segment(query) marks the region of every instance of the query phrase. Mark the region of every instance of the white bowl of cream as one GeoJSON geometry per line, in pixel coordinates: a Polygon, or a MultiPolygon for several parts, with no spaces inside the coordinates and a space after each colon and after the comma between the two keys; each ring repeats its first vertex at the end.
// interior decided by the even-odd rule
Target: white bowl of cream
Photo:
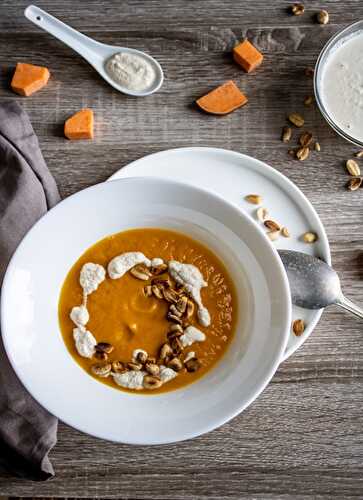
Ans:
{"type": "Polygon", "coordinates": [[[216,428],[235,416],[255,400],[269,382],[279,365],[285,350],[291,325],[291,303],[287,277],[278,255],[261,228],[234,206],[213,193],[170,180],[138,177],[112,181],[94,186],[67,198],[46,214],[26,235],[11,260],[4,279],[1,300],[1,328],[6,352],[20,380],[39,403],[63,421],[82,431],[107,440],[136,444],[157,444],[174,442],[194,437],[216,428]],[[63,341],[58,322],[58,303],[61,287],[71,266],[86,249],[106,236],[129,228],[162,227],[176,230],[198,240],[218,255],[228,270],[236,288],[238,315],[234,336],[226,353],[213,369],[194,383],[173,391],[148,396],[119,391],[92,378],[74,361],[63,341]]]}
{"type": "Polygon", "coordinates": [[[363,21],[358,21],[333,36],[325,46],[319,56],[316,66],[314,78],[314,88],[317,103],[324,117],[334,130],[346,139],[360,147],[363,147],[363,21]]]}

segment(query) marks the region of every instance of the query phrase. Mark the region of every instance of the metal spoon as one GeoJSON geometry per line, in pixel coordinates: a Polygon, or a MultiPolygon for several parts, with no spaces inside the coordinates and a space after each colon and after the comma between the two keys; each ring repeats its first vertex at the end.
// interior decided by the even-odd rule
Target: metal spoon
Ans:
{"type": "Polygon", "coordinates": [[[163,82],[163,71],[159,63],[152,57],[144,52],[129,48],[123,47],[117,47],[101,43],[88,37],[77,31],[41,9],[33,5],[29,5],[24,12],[25,17],[38,26],[60,40],[82,56],[110,85],[119,91],[134,96],[147,96],[157,91],[161,86],[163,82]],[[120,52],[137,55],[145,59],[153,67],[156,77],[150,87],[142,91],[134,91],[120,85],[109,76],[105,69],[105,64],[108,59],[115,54],[120,52]]]}
{"type": "Polygon", "coordinates": [[[335,304],[349,311],[359,317],[363,319],[363,309],[355,304],[345,297],[342,292],[338,275],[330,266],[323,261],[313,256],[300,252],[285,250],[277,250],[286,270],[290,286],[291,295],[293,304],[308,309],[319,309],[335,304]]]}

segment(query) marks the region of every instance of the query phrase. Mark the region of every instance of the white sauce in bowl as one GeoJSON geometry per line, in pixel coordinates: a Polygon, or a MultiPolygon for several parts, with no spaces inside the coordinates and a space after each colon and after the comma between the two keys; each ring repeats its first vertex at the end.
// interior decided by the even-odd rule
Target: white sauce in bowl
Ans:
{"type": "Polygon", "coordinates": [[[201,273],[197,267],[191,264],[187,264],[176,261],[170,261],[168,266],[170,274],[175,281],[185,287],[187,293],[191,296],[198,306],[198,312],[197,312],[199,323],[203,326],[208,327],[211,322],[209,311],[203,305],[200,292],[201,292],[201,288],[208,286],[201,273]]]}
{"type": "Polygon", "coordinates": [[[356,33],[345,38],[332,49],[328,55],[323,67],[320,88],[321,99],[328,114],[338,127],[351,136],[359,141],[363,141],[363,30],[356,33]]]}
{"type": "Polygon", "coordinates": [[[131,269],[135,266],[139,264],[144,264],[148,267],[152,266],[151,265],[151,261],[141,252],[127,252],[113,258],[108,265],[108,273],[111,279],[119,279],[131,269]]]}

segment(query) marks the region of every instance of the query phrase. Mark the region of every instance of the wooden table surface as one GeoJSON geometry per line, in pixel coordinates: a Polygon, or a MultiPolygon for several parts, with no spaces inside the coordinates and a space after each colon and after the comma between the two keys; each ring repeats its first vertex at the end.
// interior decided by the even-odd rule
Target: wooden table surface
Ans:
{"type": "MultiPolygon", "coordinates": [[[[27,21],[23,16],[25,0],[2,0],[0,7],[0,102],[15,98],[29,113],[46,160],[64,197],[90,185],[103,181],[120,167],[142,156],[164,149],[187,146],[213,146],[246,153],[266,162],[290,178],[310,199],[325,225],[331,245],[333,263],[341,275],[344,289],[351,299],[363,302],[363,219],[362,190],[350,193],[344,187],[348,177],[343,164],[357,150],[335,134],[326,124],[315,107],[308,109],[303,106],[304,96],[312,94],[312,80],[304,76],[304,67],[314,64],[320,50],[329,37],[345,25],[363,17],[362,0],[340,0],[308,1],[304,16],[294,18],[286,13],[289,2],[278,0],[189,0],[109,1],[39,0],[38,5],[77,29],[105,43],[129,46],[150,52],[159,60],[165,71],[165,83],[157,94],[144,99],[135,99],[119,94],[104,82],[89,65],[68,48],[27,21]],[[247,106],[225,117],[213,117],[198,112],[192,105],[196,98],[227,79],[234,79],[250,100],[247,106]],[[287,153],[288,147],[279,140],[286,113],[303,112],[308,127],[320,141],[322,151],[303,162],[292,160],[287,153]],[[9,91],[9,82],[15,64],[18,60],[48,66],[53,74],[47,87],[30,98],[22,98],[9,91]],[[84,105],[95,111],[95,141],[68,142],[62,135],[63,120],[84,105]],[[265,55],[264,65],[253,74],[247,75],[231,60],[230,50],[243,36],[248,36],[265,55]],[[314,15],[322,6],[330,12],[330,24],[323,26],[314,23],[314,15]]],[[[267,389],[245,412],[221,428],[191,441],[166,446],[136,447],[108,443],[80,433],[63,424],[59,425],[59,442],[50,455],[57,474],[55,480],[40,484],[19,480],[3,474],[0,478],[0,496],[96,497],[144,499],[251,498],[363,498],[363,322],[332,307],[323,316],[314,333],[302,348],[281,366],[267,389]]]]}

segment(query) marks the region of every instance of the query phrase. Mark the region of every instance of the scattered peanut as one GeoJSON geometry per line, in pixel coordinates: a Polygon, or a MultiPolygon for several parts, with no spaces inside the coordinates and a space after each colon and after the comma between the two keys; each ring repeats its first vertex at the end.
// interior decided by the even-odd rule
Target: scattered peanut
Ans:
{"type": "Polygon", "coordinates": [[[299,143],[304,147],[309,146],[312,140],[312,133],[308,132],[304,132],[300,135],[299,139],[299,143]]]}
{"type": "Polygon", "coordinates": [[[303,4],[299,3],[296,3],[292,5],[290,9],[292,14],[295,16],[299,16],[303,14],[305,10],[305,8],[303,4]]]}
{"type": "Polygon", "coordinates": [[[346,168],[351,176],[360,176],[361,170],[360,172],[360,168],[358,164],[355,160],[351,159],[350,159],[346,161],[346,168]]]}
{"type": "Polygon", "coordinates": [[[297,336],[301,336],[305,329],[305,324],[303,320],[301,319],[297,319],[293,321],[292,325],[292,329],[295,335],[297,336]]]}
{"type": "Polygon", "coordinates": [[[307,232],[303,234],[302,238],[304,242],[310,244],[316,242],[318,238],[317,234],[312,232],[307,232]]]}
{"type": "Polygon", "coordinates": [[[193,372],[197,371],[200,367],[201,365],[199,361],[195,358],[192,358],[185,363],[185,366],[188,372],[193,372]]]}
{"type": "Polygon", "coordinates": [[[360,177],[353,177],[355,178],[351,178],[348,182],[347,187],[350,191],[354,191],[360,188],[362,184],[363,179],[360,177]]]}
{"type": "Polygon", "coordinates": [[[112,368],[113,372],[117,373],[121,373],[126,370],[124,364],[120,361],[113,361],[112,364],[112,368]]]}
{"type": "Polygon", "coordinates": [[[326,10],[322,10],[318,12],[316,16],[316,19],[318,23],[324,25],[328,24],[329,20],[329,14],[326,10]]]}
{"type": "Polygon", "coordinates": [[[312,105],[314,101],[314,97],[312,96],[307,96],[304,100],[304,105],[308,107],[312,105]]]}
{"type": "Polygon", "coordinates": [[[144,379],[143,380],[143,384],[144,388],[149,389],[156,389],[162,386],[162,381],[157,377],[150,375],[145,375],[144,379]]]}
{"type": "Polygon", "coordinates": [[[284,126],[282,130],[282,133],[281,140],[286,143],[290,141],[292,135],[292,131],[291,127],[287,126],[284,126]]]}
{"type": "Polygon", "coordinates": [[[158,376],[160,372],[160,367],[156,364],[147,362],[145,365],[145,369],[149,374],[154,376],[158,376]]]}
{"type": "Polygon", "coordinates": [[[136,278],[140,280],[146,281],[150,279],[151,273],[148,268],[144,265],[140,264],[135,266],[130,270],[130,274],[131,274],[136,278]]]}
{"type": "Polygon", "coordinates": [[[137,362],[143,364],[147,362],[148,357],[147,353],[143,351],[139,351],[137,354],[136,359],[137,362]]]}
{"type": "Polygon", "coordinates": [[[99,360],[104,361],[108,360],[108,354],[104,352],[96,350],[95,355],[94,353],[95,358],[99,360]]]}
{"type": "Polygon", "coordinates": [[[140,371],[142,368],[142,364],[140,363],[134,362],[131,362],[127,363],[127,368],[130,370],[136,371],[140,371]]]}
{"type": "Polygon", "coordinates": [[[305,122],[304,118],[298,113],[292,113],[288,115],[288,120],[297,127],[299,127],[299,128],[303,126],[305,122]]]}
{"type": "Polygon", "coordinates": [[[160,357],[162,360],[169,356],[171,356],[173,353],[172,349],[169,344],[163,344],[160,351],[160,357]]]}
{"type": "Polygon", "coordinates": [[[111,372],[111,364],[109,363],[105,364],[95,364],[91,366],[91,370],[93,374],[103,378],[106,377],[108,377],[111,372]]]}
{"type": "Polygon", "coordinates": [[[277,222],[270,219],[266,220],[264,220],[264,224],[269,230],[274,231],[280,231],[281,229],[281,227],[277,222]]]}
{"type": "Polygon", "coordinates": [[[260,195],[254,194],[250,194],[246,196],[245,195],[245,200],[250,203],[253,204],[258,205],[262,203],[262,198],[260,195]]]}
{"type": "Polygon", "coordinates": [[[178,372],[183,369],[183,364],[179,358],[178,357],[174,357],[168,362],[167,366],[177,372],[178,372]]]}
{"type": "Polygon", "coordinates": [[[309,155],[310,151],[309,147],[302,147],[298,149],[296,153],[296,158],[297,156],[298,160],[303,161],[307,159],[309,155]]]}
{"type": "Polygon", "coordinates": [[[95,347],[96,351],[103,352],[109,354],[114,350],[114,348],[110,343],[104,342],[99,342],[95,347]]]}
{"type": "Polygon", "coordinates": [[[186,316],[188,319],[192,317],[194,313],[195,308],[194,303],[190,300],[188,300],[187,308],[186,312],[186,316]]]}

